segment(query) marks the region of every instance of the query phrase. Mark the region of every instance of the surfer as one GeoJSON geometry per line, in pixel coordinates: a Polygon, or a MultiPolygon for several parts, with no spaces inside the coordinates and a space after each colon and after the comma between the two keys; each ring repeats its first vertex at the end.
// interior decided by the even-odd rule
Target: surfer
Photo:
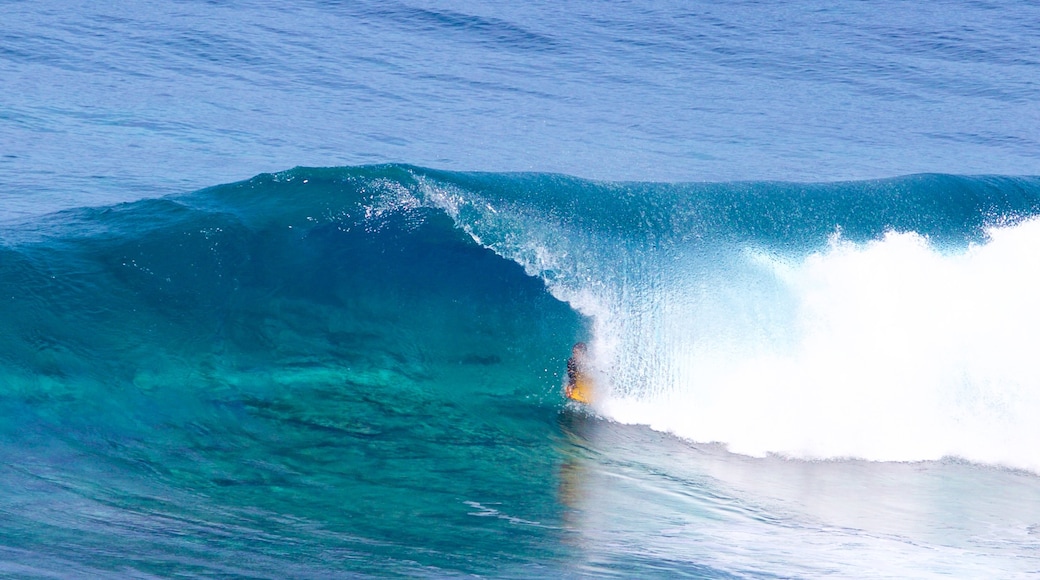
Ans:
{"type": "Polygon", "coordinates": [[[572,400],[583,403],[592,403],[592,382],[587,370],[587,345],[583,342],[578,342],[573,346],[571,355],[567,362],[567,380],[564,390],[565,396],[572,400]]]}

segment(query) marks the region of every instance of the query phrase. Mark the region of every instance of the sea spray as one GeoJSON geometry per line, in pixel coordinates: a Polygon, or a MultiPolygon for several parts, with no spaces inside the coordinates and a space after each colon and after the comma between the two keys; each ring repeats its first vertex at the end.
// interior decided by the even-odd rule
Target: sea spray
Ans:
{"type": "Polygon", "coordinates": [[[688,313],[684,321],[713,320],[710,333],[686,331],[667,325],[666,352],[681,353],[661,375],[649,379],[658,387],[642,392],[625,392],[605,406],[605,413],[624,422],[645,423],[695,440],[725,442],[731,450],[756,455],[775,453],[804,458],[856,457],[877,460],[929,460],[949,456],[1034,470],[1040,469],[1040,429],[1034,419],[1040,409],[1040,360],[1030,354],[1040,332],[1040,313],[1033,305],[1040,282],[1040,263],[1031,254],[1040,242],[1040,219],[1014,225],[987,229],[989,239],[958,251],[940,251],[918,234],[889,232],[878,240],[855,244],[835,235],[826,249],[795,260],[748,250],[744,267],[748,275],[772,276],[769,293],[743,289],[730,302],[744,309],[725,322],[717,312],[688,313]],[[770,313],[750,320],[740,317],[745,312],[770,313]]]}
{"type": "Polygon", "coordinates": [[[444,209],[474,239],[546,280],[552,292],[590,318],[591,349],[604,397],[598,411],[620,422],[646,424],[696,441],[725,443],[732,451],[754,455],[772,453],[801,458],[854,458],[907,461],[953,457],[1035,470],[1040,469],[1040,432],[1031,419],[1040,409],[1040,366],[1028,351],[1040,338],[1040,318],[1030,302],[1040,284],[1040,263],[1031,255],[1038,242],[1037,183],[1028,179],[915,176],[889,181],[820,185],[774,184],[669,185],[597,184],[556,176],[432,175],[420,180],[426,201],[444,209]]]}

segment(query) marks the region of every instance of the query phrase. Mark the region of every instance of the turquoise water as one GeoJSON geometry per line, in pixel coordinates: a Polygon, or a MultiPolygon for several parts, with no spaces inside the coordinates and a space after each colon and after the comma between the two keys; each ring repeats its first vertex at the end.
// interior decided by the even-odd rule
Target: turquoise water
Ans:
{"type": "Polygon", "coordinates": [[[375,577],[1016,578],[1040,571],[1040,393],[1035,296],[1040,274],[1039,12],[1029,2],[860,3],[463,3],[447,8],[423,2],[179,2],[107,6],[47,0],[0,2],[0,559],[0,577],[375,577]],[[586,340],[600,397],[590,409],[567,405],[560,393],[571,345],[586,340]]]}
{"type": "MultiPolygon", "coordinates": [[[[4,400],[8,449],[32,450],[31,461],[17,460],[7,507],[24,516],[5,525],[11,549],[28,549],[34,561],[49,544],[88,573],[132,567],[143,573],[204,572],[303,574],[332,569],[435,574],[523,565],[560,552],[548,530],[559,529],[553,489],[560,358],[581,331],[581,319],[516,265],[473,243],[443,214],[420,208],[365,218],[363,194],[335,178],[313,180],[318,199],[287,212],[301,191],[298,180],[281,185],[269,178],[189,196],[57,215],[55,229],[4,248],[5,305],[4,400]],[[537,525],[471,517],[475,504],[507,504],[537,525]],[[121,546],[106,559],[104,546],[121,546]]],[[[362,184],[399,170],[357,171],[362,184]]]]}
{"type": "MultiPolygon", "coordinates": [[[[449,173],[402,166],[297,170],[183,195],[60,213],[5,227],[2,265],[4,494],[4,571],[19,574],[198,574],[323,576],[332,573],[435,576],[688,575],[703,577],[858,575],[867,556],[878,575],[1024,573],[1034,567],[1038,457],[1033,445],[1000,446],[1001,437],[1035,436],[1035,362],[1019,369],[985,365],[1035,329],[1031,295],[979,297],[1006,301],[996,322],[1006,334],[959,366],[959,382],[932,368],[929,344],[904,344],[914,362],[880,352],[871,362],[893,385],[865,385],[877,407],[849,407],[865,396],[857,380],[816,385],[818,332],[839,345],[848,338],[831,326],[805,330],[800,320],[806,305],[843,291],[841,284],[805,288],[796,272],[821,267],[840,280],[848,255],[866,257],[879,278],[913,258],[893,232],[912,230],[927,258],[970,276],[985,270],[993,279],[1036,275],[1034,264],[966,260],[989,247],[1029,252],[1037,238],[1040,186],[1035,178],[963,178],[937,175],[829,185],[757,184],[701,185],[603,184],[554,175],[449,173]],[[567,407],[560,394],[567,354],[575,340],[589,340],[603,398],[591,409],[567,407]],[[764,400],[773,419],[757,416],[764,400]]],[[[835,320],[868,306],[913,310],[920,280],[906,278],[902,292],[837,306],[817,314],[835,320]]],[[[952,329],[919,328],[908,318],[899,330],[973,336],[988,329],[962,316],[952,329]]],[[[958,301],[957,293],[938,292],[929,302],[958,301]]],[[[875,350],[867,327],[860,348],[875,350]]]]}

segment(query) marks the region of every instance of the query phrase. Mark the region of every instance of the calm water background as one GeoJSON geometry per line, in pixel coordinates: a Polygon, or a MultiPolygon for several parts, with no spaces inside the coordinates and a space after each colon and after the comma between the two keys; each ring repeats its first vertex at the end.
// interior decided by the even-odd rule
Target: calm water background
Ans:
{"type": "Polygon", "coordinates": [[[1036,312],[1040,153],[1040,5],[1032,2],[692,2],[456,3],[449,8],[425,2],[76,2],[0,1],[0,575],[145,577],[179,575],[282,578],[358,575],[557,577],[1028,577],[1040,571],[1040,502],[1036,312]],[[558,389],[569,345],[590,339],[612,396],[593,415],[563,406],[558,389]],[[656,185],[589,182],[552,173],[609,181],[668,182],[656,185]]]}
{"type": "Polygon", "coordinates": [[[459,170],[559,172],[598,179],[686,181],[867,179],[925,172],[1022,175],[1040,173],[1040,7],[1031,2],[735,2],[722,4],[691,2],[460,2],[447,7],[421,2],[299,2],[281,7],[264,2],[170,2],[106,3],[7,0],[0,4],[0,191],[6,216],[186,191],[299,165],[330,166],[396,162],[459,170]]]}

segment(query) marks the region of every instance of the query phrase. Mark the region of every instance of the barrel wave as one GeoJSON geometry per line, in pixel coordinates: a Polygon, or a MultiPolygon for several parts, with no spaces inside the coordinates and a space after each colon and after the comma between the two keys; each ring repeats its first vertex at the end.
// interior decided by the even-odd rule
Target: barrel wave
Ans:
{"type": "Polygon", "coordinates": [[[742,454],[800,459],[934,460],[949,457],[1040,472],[1040,360],[1031,354],[1040,334],[1035,298],[1040,278],[1040,178],[919,175],[870,182],[674,184],[592,182],[559,175],[464,173],[393,165],[321,169],[299,168],[188,194],[64,212],[0,228],[0,400],[5,460],[23,467],[5,475],[8,529],[20,532],[4,550],[7,561],[37,572],[74,569],[85,575],[115,568],[98,554],[113,541],[128,542],[141,557],[136,569],[155,573],[195,566],[198,573],[320,575],[333,552],[355,571],[437,576],[452,573],[546,574],[545,562],[568,559],[565,462],[557,451],[575,419],[558,393],[571,343],[588,340],[602,397],[592,411],[606,420],[643,425],[742,454]],[[44,535],[76,550],[45,550],[44,535]],[[244,545],[235,529],[271,543],[244,545]]]}
{"type": "Polygon", "coordinates": [[[1029,352],[1040,334],[1040,314],[1031,304],[1040,279],[1040,262],[1030,257],[1040,241],[1040,189],[1035,178],[968,177],[921,175],[879,181],[807,185],[776,183],[598,185],[554,176],[429,176],[427,194],[476,239],[546,280],[552,292],[592,320],[593,349],[603,383],[611,394],[598,410],[621,422],[646,424],[696,441],[724,443],[730,450],[759,456],[771,453],[800,458],[853,458],[906,461],[952,458],[1040,470],[1040,430],[1033,419],[1040,410],[1040,363],[1029,352]]]}

